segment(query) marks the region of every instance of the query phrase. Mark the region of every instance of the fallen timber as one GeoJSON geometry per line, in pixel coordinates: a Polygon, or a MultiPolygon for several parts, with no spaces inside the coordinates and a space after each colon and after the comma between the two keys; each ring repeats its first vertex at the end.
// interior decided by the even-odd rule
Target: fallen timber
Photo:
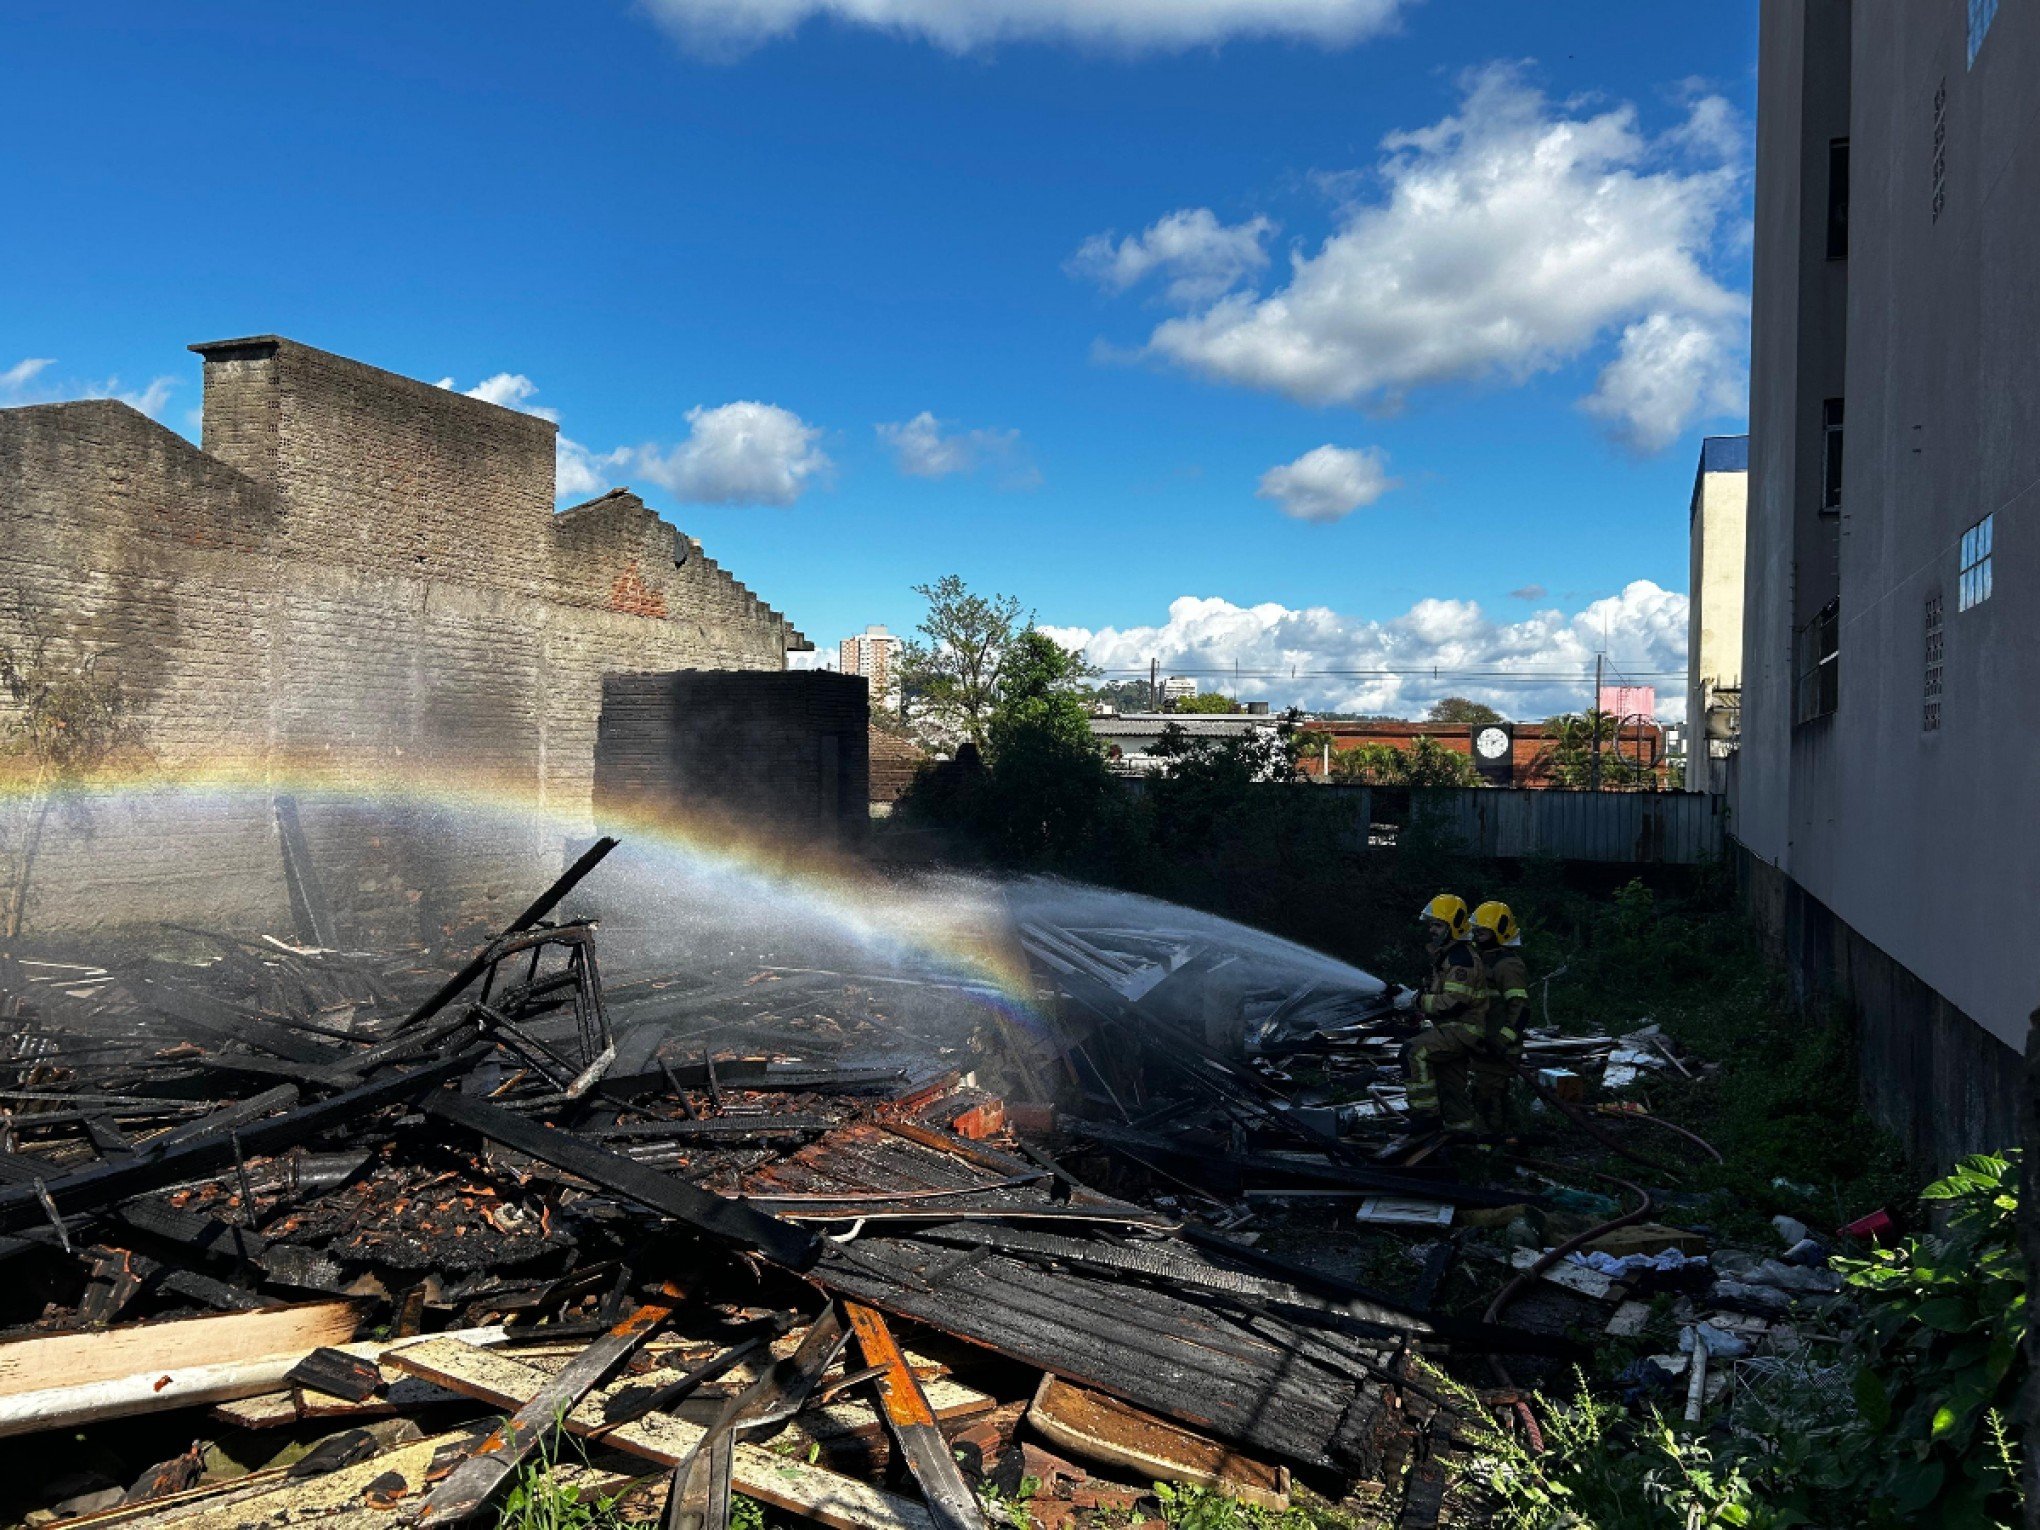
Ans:
{"type": "MultiPolygon", "coordinates": [[[[749,957],[698,973],[638,973],[607,989],[592,920],[551,917],[609,851],[600,842],[510,925],[436,966],[418,954],[305,951],[193,934],[222,955],[193,964],[111,959],[59,990],[0,952],[1,1253],[53,1299],[8,1311],[20,1344],[165,1345],[177,1324],[244,1325],[333,1311],[279,1352],[217,1357],[218,1375],[157,1348],[118,1375],[31,1391],[17,1421],[0,1389],[0,1433],[204,1404],[222,1429],[335,1432],[311,1466],[445,1523],[482,1516],[555,1425],[678,1480],[669,1505],[698,1530],[722,1530],[732,1490],[844,1530],[982,1530],[978,1485],[1038,1438],[1148,1480],[1207,1481],[1266,1505],[1284,1500],[1291,1470],[1315,1484],[1400,1483],[1409,1462],[1428,1460],[1436,1410],[1419,1361],[1566,1351],[1563,1342],[1449,1316],[1244,1242],[1273,1221],[1246,1184],[1417,1198],[1458,1210],[1535,1207],[1542,1187],[1375,1162],[1375,1147],[1229,1040],[1208,992],[1228,994],[1270,1057],[1314,1048],[1382,1093],[1379,995],[1311,982],[1275,989],[1195,941],[1026,922],[1043,1019],[1039,1031],[988,1030],[983,986],[926,974],[901,980],[749,957]],[[798,1342],[858,1345],[863,1370],[771,1347],[819,1297],[825,1315],[798,1342]],[[360,1429],[466,1418],[427,1455],[360,1429]],[[814,1456],[793,1460],[759,1444],[780,1429],[814,1456]]],[[[265,1477],[242,1494],[191,1497],[192,1522],[234,1503],[340,1503],[265,1477]]],[[[169,1460],[134,1478],[135,1505],[179,1500],[188,1470],[169,1460]]]]}

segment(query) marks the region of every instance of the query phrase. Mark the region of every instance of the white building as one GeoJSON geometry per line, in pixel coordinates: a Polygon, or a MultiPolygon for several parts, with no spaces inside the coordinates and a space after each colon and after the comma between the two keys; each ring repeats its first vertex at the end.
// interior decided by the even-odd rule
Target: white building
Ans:
{"type": "Polygon", "coordinates": [[[867,680],[872,707],[897,711],[900,704],[899,655],[904,642],[882,625],[868,625],[863,634],[843,639],[839,646],[839,668],[843,673],[863,676],[867,680]]]}
{"type": "Polygon", "coordinates": [[[1163,680],[1161,688],[1162,701],[1165,707],[1172,702],[1196,696],[1199,692],[1198,682],[1193,678],[1170,676],[1163,680]]]}
{"type": "Polygon", "coordinates": [[[1166,761],[1153,752],[1165,730],[1174,727],[1193,739],[1236,739],[1257,736],[1275,736],[1279,730],[1279,720],[1269,714],[1266,703],[1255,703],[1259,711],[1230,714],[1195,714],[1133,713],[1093,716],[1090,721],[1091,732],[1104,746],[1110,768],[1120,775],[1145,775],[1159,773],[1166,761]]]}
{"type": "Polygon", "coordinates": [[[1749,437],[1709,437],[1703,441],[1690,507],[1689,633],[1688,644],[1686,789],[1701,792],[1725,791],[1725,761],[1735,750],[1739,732],[1742,661],[1746,519],[1748,496],[1749,437]]]}

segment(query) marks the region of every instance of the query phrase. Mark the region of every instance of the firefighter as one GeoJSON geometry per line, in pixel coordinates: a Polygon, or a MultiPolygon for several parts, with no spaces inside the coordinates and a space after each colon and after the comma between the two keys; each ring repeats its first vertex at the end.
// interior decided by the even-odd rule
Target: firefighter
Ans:
{"type": "Polygon", "coordinates": [[[1467,904],[1457,896],[1442,893],[1428,902],[1419,915],[1427,927],[1432,969],[1415,1005],[1425,1024],[1406,1049],[1407,1099],[1412,1131],[1438,1129],[1472,1131],[1480,1129],[1471,1091],[1471,1062],[1484,1043],[1487,979],[1480,957],[1468,937],[1471,921],[1467,904]]]}
{"type": "Polygon", "coordinates": [[[1521,929],[1507,904],[1488,900],[1475,909],[1471,917],[1471,938],[1483,965],[1486,997],[1485,1044],[1472,1063],[1472,1089],[1475,1108],[1484,1125],[1493,1132],[1508,1129],[1512,1088],[1519,1071],[1529,998],[1527,970],[1520,952],[1521,929]]]}

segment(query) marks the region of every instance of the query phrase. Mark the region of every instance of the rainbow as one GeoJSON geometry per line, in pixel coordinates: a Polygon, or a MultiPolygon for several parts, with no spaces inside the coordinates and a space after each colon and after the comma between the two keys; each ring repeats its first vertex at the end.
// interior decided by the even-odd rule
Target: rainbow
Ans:
{"type": "MultiPolygon", "coordinates": [[[[680,879],[723,878],[730,894],[775,898],[826,933],[847,939],[892,965],[939,972],[967,983],[1006,1018],[1039,1025],[1034,983],[1014,940],[974,897],[903,890],[846,855],[771,839],[714,814],[637,805],[604,813],[600,831],[618,837],[630,858],[667,869],[680,879]]],[[[271,797],[293,795],[309,807],[354,807],[369,813],[419,809],[477,825],[551,830],[554,844],[591,836],[597,829],[585,797],[567,809],[530,777],[433,765],[428,770],[387,762],[265,755],[258,759],[213,759],[186,765],[153,764],[48,780],[0,758],[0,810],[54,802],[88,808],[168,810],[195,813],[237,808],[266,814],[271,797]]],[[[599,890],[601,870],[588,885],[599,890]]]]}

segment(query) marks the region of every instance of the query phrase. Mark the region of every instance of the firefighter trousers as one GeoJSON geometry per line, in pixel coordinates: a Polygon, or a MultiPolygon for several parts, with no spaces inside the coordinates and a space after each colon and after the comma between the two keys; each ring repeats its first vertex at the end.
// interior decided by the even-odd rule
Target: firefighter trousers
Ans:
{"type": "Polygon", "coordinates": [[[1409,1043],[1406,1053],[1408,1107],[1415,1113],[1436,1115],[1448,1129],[1477,1130],[1479,1126],[1472,1089],[1473,1061],[1487,1047],[1483,1026],[1469,1022],[1448,1022],[1426,1028],[1409,1043]]]}

